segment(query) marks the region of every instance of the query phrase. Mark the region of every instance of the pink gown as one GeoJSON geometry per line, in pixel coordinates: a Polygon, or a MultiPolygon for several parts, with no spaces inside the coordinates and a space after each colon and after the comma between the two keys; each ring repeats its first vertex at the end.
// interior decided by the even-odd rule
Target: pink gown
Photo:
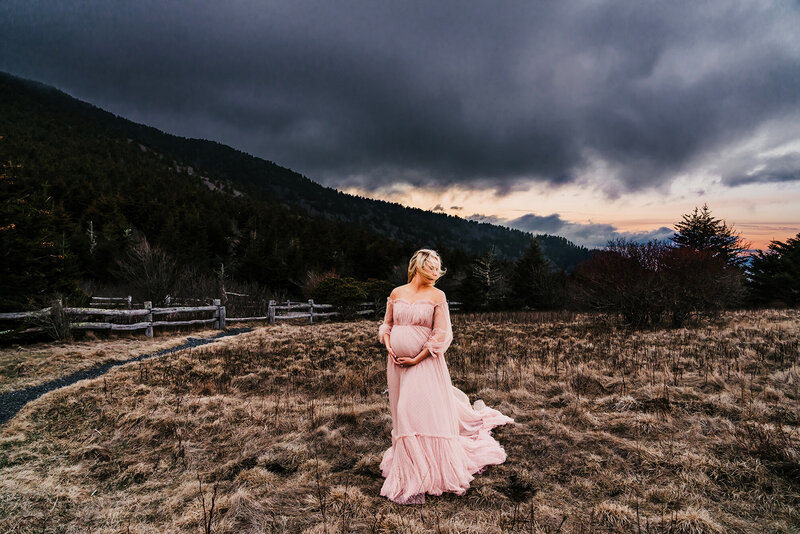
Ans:
{"type": "Polygon", "coordinates": [[[452,384],[444,354],[454,339],[447,301],[437,302],[427,299],[413,301],[388,298],[385,317],[379,328],[379,341],[388,332],[390,336],[390,344],[397,356],[415,357],[426,346],[432,354],[416,365],[401,368],[387,352],[387,377],[393,428],[391,433],[392,445],[384,452],[380,467],[385,480],[380,494],[399,504],[422,504],[426,493],[437,496],[449,491],[463,496],[477,472],[481,473],[487,465],[500,464],[506,460],[505,449],[491,436],[491,428],[513,422],[512,418],[486,406],[481,399],[472,407],[466,394],[452,384]]]}

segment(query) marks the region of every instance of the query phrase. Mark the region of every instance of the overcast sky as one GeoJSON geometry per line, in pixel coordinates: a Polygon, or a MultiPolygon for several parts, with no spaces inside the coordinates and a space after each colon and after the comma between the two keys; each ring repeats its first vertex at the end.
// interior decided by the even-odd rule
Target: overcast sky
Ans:
{"type": "Polygon", "coordinates": [[[649,2],[464,2],[148,1],[137,2],[4,0],[0,5],[0,70],[47,83],[117,114],[179,135],[213,139],[296,170],[314,180],[341,190],[534,231],[559,234],[594,247],[613,237],[666,237],[679,216],[704,202],[761,248],[771,238],[783,239],[800,231],[800,5],[790,1],[649,2]]]}

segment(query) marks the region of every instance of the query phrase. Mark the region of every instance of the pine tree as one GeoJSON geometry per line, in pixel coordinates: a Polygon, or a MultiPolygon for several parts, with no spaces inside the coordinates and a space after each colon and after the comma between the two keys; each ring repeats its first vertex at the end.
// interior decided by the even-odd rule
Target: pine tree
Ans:
{"type": "Polygon", "coordinates": [[[47,306],[53,298],[62,297],[74,301],[81,296],[77,282],[79,273],[66,242],[67,217],[61,205],[55,202],[49,192],[47,182],[39,187],[24,178],[21,165],[8,162],[0,166],[0,310],[19,311],[25,309],[47,306]]]}
{"type": "Polygon", "coordinates": [[[748,250],[750,244],[743,241],[739,233],[727,225],[726,221],[714,218],[705,202],[701,210],[696,207],[692,213],[683,215],[683,220],[675,225],[676,232],[671,239],[677,245],[681,247],[689,247],[696,250],[712,250],[714,254],[723,257],[729,265],[741,267],[745,265],[749,258],[742,253],[748,250]]]}
{"type": "Polygon", "coordinates": [[[538,239],[533,238],[524,254],[514,265],[511,277],[511,300],[513,304],[522,306],[526,305],[532,308],[545,308],[553,305],[553,298],[555,279],[553,275],[550,263],[544,258],[538,239]]]}
{"type": "Polygon", "coordinates": [[[788,306],[794,307],[800,304],[800,232],[794,237],[788,239],[785,243],[774,239],[768,246],[769,252],[759,251],[753,256],[751,265],[748,270],[751,293],[754,301],[768,304],[777,301],[782,301],[788,306]]]}

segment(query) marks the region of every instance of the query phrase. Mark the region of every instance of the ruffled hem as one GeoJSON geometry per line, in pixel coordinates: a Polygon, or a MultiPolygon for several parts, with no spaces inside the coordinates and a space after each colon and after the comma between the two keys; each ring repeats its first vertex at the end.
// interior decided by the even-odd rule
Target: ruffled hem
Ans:
{"type": "Polygon", "coordinates": [[[398,436],[391,447],[384,452],[380,468],[385,479],[380,494],[399,504],[423,504],[425,499],[425,494],[440,495],[444,492],[452,492],[462,496],[467,490],[475,474],[482,473],[488,465],[502,464],[508,458],[503,448],[491,435],[491,428],[515,421],[490,407],[478,411],[482,417],[482,425],[470,434],[449,437],[417,435],[398,436]]]}

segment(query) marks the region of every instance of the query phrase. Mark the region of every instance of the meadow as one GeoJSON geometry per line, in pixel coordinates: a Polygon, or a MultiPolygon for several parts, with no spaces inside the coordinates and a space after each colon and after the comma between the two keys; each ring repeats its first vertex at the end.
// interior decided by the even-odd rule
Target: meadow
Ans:
{"type": "MultiPolygon", "coordinates": [[[[718,319],[676,329],[629,330],[604,315],[553,313],[453,314],[454,341],[446,355],[454,386],[515,419],[515,424],[495,428],[493,433],[509,455],[507,461],[476,476],[467,494],[429,497],[423,506],[399,506],[378,495],[383,481],[379,468],[382,453],[390,444],[391,420],[385,381],[386,353],[377,342],[378,320],[266,326],[201,347],[114,368],[106,375],[45,394],[0,428],[0,531],[15,533],[56,532],[149,533],[322,532],[514,532],[787,533],[800,531],[800,310],[726,312],[718,319]]],[[[28,363],[18,348],[0,351],[0,373],[16,385],[34,383],[36,373],[59,373],[65,347],[38,345],[28,363]]],[[[71,358],[70,369],[81,364],[80,353],[120,358],[147,348],[148,340],[87,340],[71,358]]],[[[160,347],[175,341],[156,337],[151,346],[160,347]]]]}

